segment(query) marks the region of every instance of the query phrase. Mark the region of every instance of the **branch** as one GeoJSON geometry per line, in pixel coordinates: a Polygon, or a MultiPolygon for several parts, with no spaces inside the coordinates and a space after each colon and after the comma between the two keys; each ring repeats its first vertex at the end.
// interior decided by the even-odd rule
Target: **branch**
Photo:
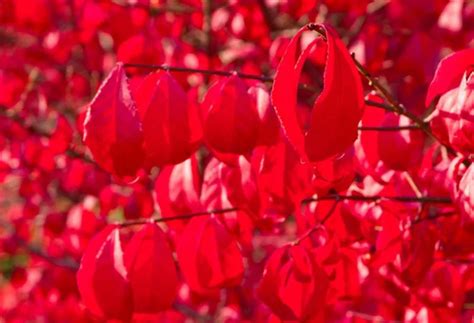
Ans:
{"type": "Polygon", "coordinates": [[[212,47],[212,0],[203,0],[203,9],[202,7],[203,13],[203,31],[205,35],[205,41],[207,50],[207,54],[210,62],[212,61],[212,56],[213,52],[212,47]]]}
{"type": "MultiPolygon", "coordinates": [[[[7,107],[0,105],[0,115],[17,123],[30,132],[36,135],[44,137],[49,137],[53,136],[49,132],[37,126],[37,125],[41,123],[26,124],[24,119],[16,113],[12,113],[7,107]]],[[[66,152],[69,156],[74,158],[81,159],[86,162],[95,164],[95,162],[89,157],[83,153],[78,151],[70,146],[66,152]]]]}
{"type": "Polygon", "coordinates": [[[264,20],[270,32],[271,32],[275,31],[279,29],[275,24],[273,16],[266,3],[265,0],[257,0],[257,2],[259,6],[261,11],[264,18],[264,20]]]}
{"type": "Polygon", "coordinates": [[[445,204],[452,204],[452,199],[445,197],[439,197],[425,196],[421,197],[411,196],[386,196],[376,195],[372,196],[346,195],[333,194],[331,195],[312,197],[306,198],[302,200],[302,203],[305,204],[317,201],[338,200],[364,201],[371,202],[378,202],[383,200],[407,203],[413,202],[414,203],[422,203],[445,204]]]}
{"type": "Polygon", "coordinates": [[[40,248],[27,244],[23,239],[16,238],[19,244],[32,255],[36,256],[55,266],[64,268],[76,272],[80,266],[73,259],[69,258],[58,258],[48,255],[45,251],[40,248]]]}
{"type": "Polygon", "coordinates": [[[398,114],[406,117],[419,127],[423,132],[446,148],[448,152],[453,155],[457,155],[456,151],[449,146],[443,143],[432,131],[429,124],[415,114],[409,111],[393,97],[389,91],[374,77],[370,74],[366,68],[352,55],[353,60],[360,74],[368,81],[369,85],[375,89],[389,104],[392,111],[398,114]]]}
{"type": "Polygon", "coordinates": [[[353,53],[351,56],[360,74],[368,81],[369,85],[375,89],[389,104],[393,111],[404,115],[408,114],[407,117],[410,116],[410,119],[416,120],[422,123],[424,122],[416,116],[411,114],[410,112],[406,110],[404,106],[398,103],[397,101],[390,93],[376,78],[372,76],[364,66],[356,59],[353,53]]]}
{"type": "Polygon", "coordinates": [[[132,63],[124,63],[124,67],[141,68],[146,69],[161,70],[174,72],[197,73],[208,75],[212,75],[229,76],[235,75],[241,78],[259,80],[263,82],[273,82],[273,78],[265,76],[259,75],[250,74],[242,73],[234,71],[227,71],[206,69],[190,68],[186,67],[182,67],[163,65],[144,64],[132,63]]]}
{"type": "Polygon", "coordinates": [[[385,127],[369,126],[360,126],[359,125],[358,130],[365,131],[393,131],[412,130],[421,130],[419,126],[417,125],[407,125],[405,126],[396,126],[388,127],[390,126],[385,127]]]}
{"type": "Polygon", "coordinates": [[[181,14],[191,14],[197,11],[197,9],[193,7],[180,4],[172,4],[160,5],[150,4],[148,5],[139,3],[131,4],[123,1],[117,0],[111,1],[116,5],[127,8],[141,8],[148,11],[152,14],[166,13],[181,14]]]}
{"type": "Polygon", "coordinates": [[[238,208],[223,208],[225,209],[220,209],[205,211],[201,211],[185,214],[167,217],[137,219],[135,220],[129,220],[122,222],[116,224],[122,227],[126,227],[136,225],[141,225],[152,222],[158,223],[162,222],[166,222],[180,220],[187,220],[196,217],[223,214],[238,211],[238,208]]]}
{"type": "Polygon", "coordinates": [[[55,266],[64,268],[69,270],[76,271],[80,266],[71,258],[58,258],[48,255],[45,251],[38,247],[31,245],[19,236],[15,231],[12,225],[6,221],[0,221],[0,226],[12,230],[11,235],[12,239],[20,246],[26,250],[30,254],[36,256],[55,266]]]}
{"type": "Polygon", "coordinates": [[[369,106],[377,107],[391,112],[395,112],[395,111],[391,106],[384,103],[382,103],[370,100],[365,100],[365,104],[369,106]]]}
{"type": "MultiPolygon", "coordinates": [[[[228,71],[205,69],[192,68],[163,65],[137,64],[136,63],[125,63],[124,66],[131,68],[138,68],[169,71],[173,72],[194,73],[198,73],[208,75],[212,75],[229,76],[236,75],[241,78],[246,79],[261,80],[259,81],[272,83],[274,80],[272,77],[243,73],[232,71],[228,71]]],[[[359,130],[366,131],[395,131],[424,129],[418,124],[413,124],[413,125],[389,127],[369,127],[365,126],[359,127],[359,130]]],[[[392,112],[398,111],[390,105],[370,100],[365,100],[365,104],[371,106],[383,109],[392,112]]],[[[307,84],[299,84],[300,89],[307,90],[313,92],[317,92],[316,89],[307,84]]],[[[422,123],[426,126],[426,123],[422,123]]]]}

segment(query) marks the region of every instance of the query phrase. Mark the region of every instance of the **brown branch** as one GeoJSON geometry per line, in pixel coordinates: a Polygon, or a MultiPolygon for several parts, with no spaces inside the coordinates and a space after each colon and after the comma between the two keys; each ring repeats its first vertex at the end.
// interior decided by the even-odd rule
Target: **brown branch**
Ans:
{"type": "MultiPolygon", "coordinates": [[[[214,75],[227,76],[236,75],[242,78],[258,80],[265,82],[272,82],[275,80],[271,77],[259,75],[234,72],[218,70],[202,69],[162,65],[156,65],[129,63],[125,63],[124,66],[127,67],[162,70],[174,72],[195,73],[210,75],[214,75]]],[[[413,130],[421,129],[418,124],[414,124],[414,125],[387,127],[375,127],[363,126],[359,127],[359,130],[366,131],[390,131],[413,130]]],[[[370,100],[365,100],[365,104],[371,106],[383,109],[392,112],[397,112],[391,105],[370,100]]],[[[315,92],[318,91],[310,85],[306,84],[299,84],[300,89],[315,92]]]]}
{"type": "MultiPolygon", "coordinates": [[[[202,9],[203,13],[203,24],[204,42],[204,46],[206,50],[208,63],[208,67],[213,70],[214,60],[213,58],[214,54],[212,39],[212,0],[203,0],[203,5],[202,9]]],[[[206,90],[209,85],[210,81],[209,74],[205,78],[206,90]]]]}
{"type": "Polygon", "coordinates": [[[182,4],[178,5],[168,4],[169,5],[165,5],[151,6],[150,10],[152,14],[168,13],[179,14],[190,14],[194,13],[198,11],[198,9],[190,6],[186,6],[182,4]]]}
{"type": "Polygon", "coordinates": [[[388,196],[374,195],[372,196],[346,195],[333,194],[331,195],[312,197],[306,198],[302,200],[302,203],[305,204],[317,201],[338,200],[364,201],[371,202],[377,202],[385,200],[406,203],[422,203],[445,204],[452,204],[452,199],[445,197],[439,197],[425,196],[421,197],[411,196],[388,196]]]}
{"type": "Polygon", "coordinates": [[[79,267],[79,264],[75,262],[72,258],[59,258],[48,255],[45,251],[40,248],[27,244],[23,239],[16,238],[17,242],[29,253],[34,256],[36,256],[44,260],[50,264],[59,267],[74,271],[77,271],[79,267]]]}
{"type": "Polygon", "coordinates": [[[257,2],[262,13],[265,22],[270,32],[271,32],[275,31],[279,29],[275,23],[272,13],[268,7],[265,1],[266,0],[257,0],[257,2]]]}
{"type": "Polygon", "coordinates": [[[11,235],[12,240],[27,251],[30,255],[36,256],[44,260],[52,265],[75,271],[80,267],[72,258],[59,258],[48,255],[45,251],[38,247],[30,245],[30,244],[18,235],[13,225],[9,222],[4,220],[0,220],[0,226],[5,229],[8,230],[11,235]]]}
{"type": "MultiPolygon", "coordinates": [[[[197,73],[207,75],[230,76],[235,75],[241,78],[246,79],[250,79],[257,80],[270,83],[275,82],[273,78],[268,76],[252,74],[238,72],[236,71],[228,71],[208,69],[204,69],[184,67],[165,65],[141,64],[137,63],[123,63],[124,67],[129,68],[138,68],[156,70],[161,70],[173,72],[186,73],[197,73]]],[[[313,92],[317,92],[318,90],[312,86],[308,84],[298,84],[299,89],[308,91],[313,92]]],[[[373,101],[368,101],[367,105],[372,105],[378,107],[387,108],[387,106],[373,101]]]]}
{"type": "MultiPolygon", "coordinates": [[[[30,132],[36,135],[44,137],[51,137],[52,135],[51,133],[37,126],[39,123],[26,124],[24,119],[16,113],[12,112],[5,106],[0,106],[0,115],[8,119],[21,125],[25,129],[30,132]]],[[[74,158],[81,159],[86,162],[96,164],[93,160],[85,154],[76,150],[70,146],[66,152],[70,157],[74,158]]]]}
{"type": "Polygon", "coordinates": [[[212,0],[203,0],[203,18],[204,16],[203,23],[203,31],[205,35],[205,40],[207,51],[207,56],[208,54],[209,59],[211,59],[212,51],[212,0]]]}
{"type": "Polygon", "coordinates": [[[419,122],[423,123],[423,121],[417,117],[417,116],[406,110],[404,106],[398,103],[397,101],[391,94],[376,78],[372,76],[364,66],[356,59],[354,54],[352,54],[352,58],[360,74],[368,81],[369,85],[375,89],[382,97],[387,102],[388,102],[392,109],[399,114],[405,115],[411,119],[415,122],[419,122]]]}
{"type": "Polygon", "coordinates": [[[311,31],[315,31],[320,34],[321,37],[325,40],[327,40],[327,37],[324,28],[319,25],[318,25],[314,23],[310,23],[306,25],[306,28],[311,31]]]}
{"type": "Polygon", "coordinates": [[[259,80],[263,82],[273,82],[273,78],[265,76],[259,75],[250,74],[242,73],[234,71],[227,71],[217,70],[203,69],[182,67],[163,65],[142,64],[132,63],[124,63],[124,67],[142,68],[145,69],[161,70],[175,72],[198,73],[206,75],[211,75],[230,76],[235,75],[241,78],[259,80]]]}
{"type": "Polygon", "coordinates": [[[223,208],[225,209],[220,209],[205,211],[201,211],[173,216],[168,217],[148,218],[150,219],[144,218],[142,219],[130,220],[118,223],[117,223],[120,227],[124,227],[136,225],[141,225],[152,222],[158,223],[162,222],[166,222],[180,220],[187,220],[196,217],[213,215],[214,214],[223,214],[231,212],[238,211],[238,208],[223,208]]]}
{"type": "Polygon", "coordinates": [[[374,107],[377,107],[391,112],[395,112],[395,111],[391,106],[384,103],[376,102],[377,101],[367,100],[366,98],[365,103],[366,105],[374,107]]]}
{"type": "Polygon", "coordinates": [[[385,126],[386,127],[368,126],[360,126],[359,125],[358,130],[365,131],[393,131],[412,130],[421,130],[418,125],[409,125],[405,126],[395,126],[391,127],[385,126]]]}
{"type": "Polygon", "coordinates": [[[168,13],[179,14],[190,14],[199,10],[195,8],[190,6],[180,4],[153,5],[155,4],[148,5],[139,3],[132,4],[122,1],[116,0],[111,1],[116,5],[127,8],[140,8],[148,11],[152,14],[168,13]]]}
{"type": "Polygon", "coordinates": [[[34,134],[41,136],[50,137],[51,135],[50,133],[43,129],[38,127],[34,124],[25,124],[25,120],[11,109],[7,107],[2,105],[1,107],[0,105],[0,116],[2,116],[15,122],[19,124],[28,131],[34,134]]]}
{"type": "Polygon", "coordinates": [[[431,138],[436,141],[447,149],[447,151],[453,155],[457,155],[456,151],[449,146],[442,142],[432,131],[429,124],[415,114],[408,110],[394,98],[390,92],[374,77],[368,71],[355,57],[356,56],[352,55],[353,60],[360,74],[368,81],[369,85],[375,89],[389,104],[393,112],[406,117],[412,121],[415,124],[426,134],[431,138]]]}

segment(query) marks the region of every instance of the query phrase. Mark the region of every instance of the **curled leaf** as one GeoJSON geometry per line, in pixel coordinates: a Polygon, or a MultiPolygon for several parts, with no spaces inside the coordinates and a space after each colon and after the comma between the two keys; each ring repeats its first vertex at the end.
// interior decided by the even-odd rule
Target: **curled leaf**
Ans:
{"type": "Polygon", "coordinates": [[[315,39],[304,49],[296,60],[296,56],[300,39],[306,27],[301,28],[291,41],[278,67],[272,92],[272,100],[284,131],[289,140],[299,154],[303,161],[315,162],[327,159],[343,152],[353,144],[357,137],[357,126],[361,118],[364,105],[362,84],[355,66],[346,48],[334,30],[327,25],[317,25],[324,31],[327,45],[327,56],[324,73],[324,88],[314,104],[308,130],[304,131],[299,124],[296,109],[298,101],[297,94],[299,78],[305,61],[317,50],[321,39],[315,39]]]}

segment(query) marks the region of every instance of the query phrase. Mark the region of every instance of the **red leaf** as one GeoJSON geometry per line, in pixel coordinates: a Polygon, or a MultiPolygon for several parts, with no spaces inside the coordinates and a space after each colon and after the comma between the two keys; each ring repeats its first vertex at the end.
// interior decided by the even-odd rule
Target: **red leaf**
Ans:
{"type": "Polygon", "coordinates": [[[346,48],[333,29],[325,25],[317,25],[324,29],[327,40],[327,57],[324,75],[324,88],[315,103],[312,112],[309,130],[305,133],[299,124],[296,112],[298,83],[303,65],[307,58],[311,55],[318,44],[319,40],[315,40],[307,46],[296,60],[296,55],[300,38],[306,27],[301,28],[291,41],[278,67],[272,92],[272,100],[286,135],[303,160],[313,162],[326,159],[343,152],[352,145],[357,137],[357,126],[360,120],[364,105],[362,83],[352,60],[346,48]]]}
{"type": "Polygon", "coordinates": [[[432,116],[431,125],[433,131],[444,143],[448,143],[456,150],[467,156],[474,152],[474,114],[473,110],[474,104],[474,73],[466,74],[461,77],[461,81],[459,86],[442,95],[432,116]]]}
{"type": "Polygon", "coordinates": [[[134,176],[139,168],[142,166],[143,158],[142,144],[143,140],[140,122],[137,115],[135,104],[132,99],[123,65],[119,62],[103,82],[96,95],[88,107],[86,118],[84,124],[84,134],[83,138],[86,144],[92,153],[94,158],[100,166],[118,176],[134,176]]]}
{"type": "Polygon", "coordinates": [[[471,164],[466,171],[459,182],[459,190],[456,197],[458,206],[461,212],[464,223],[469,224],[469,226],[474,226],[474,164],[471,164]]]}
{"type": "MultiPolygon", "coordinates": [[[[402,171],[411,169],[415,167],[419,167],[422,158],[424,143],[424,135],[422,131],[418,129],[411,130],[381,131],[378,135],[377,141],[378,145],[378,154],[381,161],[389,168],[396,170],[402,171]],[[393,148],[397,146],[397,150],[393,148]]],[[[406,126],[412,123],[406,116],[399,116],[392,113],[387,113],[384,118],[382,125],[384,127],[406,126]]]]}
{"type": "Polygon", "coordinates": [[[298,42],[302,34],[307,29],[302,27],[290,42],[278,66],[271,94],[272,101],[284,131],[289,140],[301,157],[306,156],[304,148],[304,135],[299,125],[297,116],[295,112],[297,101],[297,86],[302,65],[296,65],[296,57],[298,42]]]}
{"type": "Polygon", "coordinates": [[[459,85],[463,74],[468,70],[473,68],[474,64],[474,49],[465,49],[467,50],[462,50],[447,56],[443,59],[439,63],[432,81],[429,87],[425,102],[425,106],[429,106],[436,97],[445,93],[455,88],[459,85]]]}
{"type": "Polygon", "coordinates": [[[285,246],[275,251],[269,259],[266,266],[262,280],[258,288],[258,296],[264,302],[283,320],[292,320],[297,319],[303,321],[314,319],[324,312],[323,308],[325,301],[328,285],[328,279],[325,273],[317,263],[315,258],[309,251],[298,245],[294,246],[285,246]]]}
{"type": "Polygon", "coordinates": [[[161,229],[154,223],[150,223],[143,226],[143,228],[133,236],[126,248],[124,256],[131,287],[134,307],[134,312],[139,313],[156,313],[170,308],[177,295],[178,281],[173,257],[165,235],[161,229]]]}
{"type": "Polygon", "coordinates": [[[265,266],[265,270],[262,278],[258,286],[257,293],[258,297],[268,306],[269,306],[274,313],[283,319],[294,319],[294,316],[291,310],[287,305],[283,303],[279,296],[275,291],[277,287],[275,285],[278,281],[278,272],[283,264],[288,261],[287,248],[289,247],[284,247],[276,249],[267,261],[265,266]]]}
{"type": "Polygon", "coordinates": [[[68,148],[72,140],[73,134],[71,127],[68,122],[66,118],[62,116],[58,116],[56,127],[50,139],[49,144],[54,154],[59,154],[64,153],[68,148]]]}
{"type": "Polygon", "coordinates": [[[256,189],[252,181],[244,175],[250,176],[250,173],[244,174],[241,173],[240,167],[246,164],[245,157],[239,156],[237,167],[232,167],[220,162],[216,159],[211,159],[205,169],[202,186],[201,201],[204,209],[211,210],[236,207],[238,210],[220,215],[219,220],[225,227],[230,232],[239,238],[239,242],[244,246],[251,245],[253,225],[250,218],[251,216],[255,218],[258,207],[258,197],[256,189]]]}
{"type": "Polygon", "coordinates": [[[121,245],[119,229],[114,226],[108,226],[95,236],[90,242],[82,258],[80,267],[77,273],[77,281],[80,294],[85,305],[94,314],[103,318],[112,319],[128,320],[131,316],[132,312],[130,288],[127,277],[127,273],[123,261],[123,253],[121,245]]]}
{"type": "Polygon", "coordinates": [[[402,278],[410,286],[414,286],[418,285],[429,270],[434,260],[435,252],[435,245],[439,238],[436,236],[436,232],[431,228],[429,223],[421,223],[404,232],[402,246],[400,255],[401,261],[402,278]]]}
{"type": "Polygon", "coordinates": [[[140,33],[132,36],[120,44],[118,48],[117,55],[118,60],[128,63],[149,64],[157,64],[162,63],[164,55],[160,39],[153,33],[146,32],[144,33],[140,33]]]}
{"type": "Polygon", "coordinates": [[[194,121],[190,116],[190,110],[186,93],[183,90],[170,74],[165,72],[159,72],[151,74],[145,78],[136,95],[139,114],[143,123],[144,143],[147,165],[160,167],[167,164],[176,164],[181,162],[190,157],[197,145],[193,137],[191,122],[194,121]]]}
{"type": "Polygon", "coordinates": [[[241,155],[238,160],[238,165],[235,167],[224,166],[220,168],[220,177],[222,181],[220,184],[226,192],[227,198],[232,205],[246,212],[255,219],[258,217],[260,204],[259,197],[259,193],[257,184],[256,175],[249,162],[241,155]]]}
{"type": "MultiPolygon", "coordinates": [[[[376,179],[382,182],[382,177],[387,171],[386,167],[380,159],[378,148],[379,135],[380,131],[360,131],[359,139],[355,144],[355,154],[357,158],[357,161],[363,170],[376,179]]],[[[362,126],[367,127],[380,127],[385,117],[385,111],[382,109],[370,106],[366,106],[361,123],[362,126]]],[[[372,93],[371,93],[366,97],[370,100],[382,103],[383,101],[381,98],[372,93]]]]}
{"type": "Polygon", "coordinates": [[[236,76],[231,76],[213,85],[209,90],[203,103],[205,114],[203,128],[205,140],[210,147],[222,153],[244,154],[248,153],[255,147],[258,138],[259,124],[259,116],[250,96],[247,92],[247,87],[243,81],[236,76]]]}
{"type": "Polygon", "coordinates": [[[258,178],[257,176],[259,190],[263,193],[268,195],[274,207],[278,204],[284,208],[285,215],[291,213],[293,209],[298,204],[294,201],[298,201],[311,193],[311,180],[313,173],[312,166],[300,163],[297,155],[293,148],[283,136],[278,143],[265,149],[262,158],[258,162],[257,168],[258,172],[258,178]]]}
{"type": "MultiPolygon", "coordinates": [[[[156,199],[160,209],[160,213],[162,217],[166,217],[195,212],[202,209],[200,199],[202,180],[201,176],[199,172],[199,167],[197,158],[193,155],[188,159],[181,163],[173,166],[165,166],[160,172],[156,180],[154,189],[156,194],[156,199]]],[[[183,220],[181,221],[171,221],[167,223],[168,227],[178,230],[181,230],[187,221],[183,220]]]]}
{"type": "Polygon", "coordinates": [[[254,103],[258,112],[259,117],[260,121],[259,137],[258,142],[259,145],[271,145],[276,143],[279,139],[280,131],[280,127],[279,122],[273,107],[271,105],[270,96],[266,89],[261,86],[254,86],[249,88],[248,92],[254,103]]]}
{"type": "Polygon", "coordinates": [[[353,161],[353,157],[354,153],[351,147],[347,151],[339,155],[337,155],[332,158],[321,161],[314,164],[315,171],[315,175],[312,183],[315,190],[318,194],[323,194],[331,190],[342,191],[349,187],[355,176],[353,161]]]}
{"type": "Polygon", "coordinates": [[[191,289],[197,292],[203,292],[214,289],[239,285],[244,273],[243,261],[239,246],[235,240],[216,219],[208,217],[194,217],[187,225],[178,241],[177,248],[177,255],[181,271],[186,281],[191,289]]]}

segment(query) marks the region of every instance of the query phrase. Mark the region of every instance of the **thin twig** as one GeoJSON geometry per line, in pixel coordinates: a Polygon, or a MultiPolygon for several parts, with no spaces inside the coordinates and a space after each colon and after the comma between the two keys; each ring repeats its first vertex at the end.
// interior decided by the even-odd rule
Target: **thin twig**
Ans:
{"type": "Polygon", "coordinates": [[[196,8],[180,4],[153,5],[153,4],[150,5],[138,3],[132,4],[123,1],[113,0],[112,2],[117,5],[122,7],[129,8],[141,8],[147,10],[152,14],[166,13],[181,14],[190,14],[199,10],[196,8]]]}
{"type": "Polygon", "coordinates": [[[48,255],[45,251],[40,248],[28,244],[24,241],[20,239],[17,239],[18,243],[26,250],[32,255],[36,256],[44,260],[52,265],[74,271],[78,271],[79,265],[73,259],[69,258],[59,258],[48,255]]]}
{"type": "Polygon", "coordinates": [[[237,211],[240,209],[236,208],[223,208],[225,209],[220,209],[205,211],[201,211],[173,216],[167,217],[161,217],[155,218],[130,220],[118,223],[117,223],[120,227],[124,227],[136,225],[140,225],[152,222],[158,223],[162,222],[166,222],[180,220],[187,220],[196,217],[213,215],[222,214],[237,211]]]}
{"type": "Polygon", "coordinates": [[[124,63],[124,67],[142,68],[145,69],[162,70],[174,72],[198,73],[207,75],[211,75],[230,76],[235,75],[241,78],[259,80],[263,82],[273,82],[273,78],[265,76],[259,75],[249,74],[233,71],[229,71],[201,69],[195,68],[182,67],[163,65],[144,64],[132,63],[124,63]]]}
{"type": "MultiPolygon", "coordinates": [[[[197,73],[209,75],[214,75],[227,76],[236,75],[241,78],[259,80],[263,82],[268,82],[270,83],[274,81],[273,77],[243,73],[232,71],[227,71],[206,69],[202,69],[163,65],[138,64],[134,63],[124,63],[125,67],[141,68],[148,69],[169,71],[174,72],[193,73],[197,73]]],[[[421,129],[418,124],[394,127],[360,127],[359,130],[388,131],[421,129]]],[[[390,105],[383,103],[370,100],[365,100],[366,105],[383,109],[392,112],[396,112],[396,110],[390,105]]],[[[299,89],[306,90],[313,92],[317,92],[317,89],[308,84],[299,84],[299,89]]]]}
{"type": "Polygon", "coordinates": [[[410,112],[405,109],[406,108],[397,102],[397,101],[385,87],[374,77],[368,71],[355,57],[356,56],[352,55],[353,62],[354,62],[360,74],[368,81],[369,85],[375,89],[389,104],[395,112],[405,115],[408,114],[407,117],[409,116],[413,121],[417,120],[419,122],[423,123],[423,121],[416,116],[411,114],[410,112]]]}
{"type": "Polygon", "coordinates": [[[330,195],[305,198],[301,202],[305,204],[317,201],[332,200],[345,200],[358,201],[377,202],[385,200],[390,201],[400,202],[407,203],[413,202],[414,203],[422,203],[445,204],[452,204],[452,200],[447,197],[441,197],[425,196],[421,197],[411,196],[387,196],[375,195],[371,196],[355,195],[345,195],[334,194],[330,195]]]}
{"type": "Polygon", "coordinates": [[[360,126],[359,125],[358,130],[365,131],[393,131],[412,130],[421,130],[419,126],[417,125],[407,125],[405,126],[387,126],[383,127],[377,126],[360,126]]]}
{"type": "Polygon", "coordinates": [[[389,104],[393,112],[406,117],[411,120],[414,124],[418,125],[421,130],[431,138],[439,143],[447,149],[449,153],[453,155],[457,155],[456,151],[455,151],[449,146],[442,142],[432,131],[429,124],[415,114],[408,110],[394,98],[390,92],[374,77],[370,74],[366,68],[352,55],[353,60],[360,74],[368,81],[369,85],[375,89],[389,104]]]}
{"type": "MultiPolygon", "coordinates": [[[[12,112],[6,107],[0,105],[0,115],[15,122],[19,124],[28,131],[36,135],[44,137],[51,137],[52,135],[51,133],[37,126],[39,123],[26,124],[24,119],[16,113],[12,112]]],[[[74,158],[81,159],[88,163],[96,163],[92,159],[85,154],[75,149],[71,146],[65,151],[69,156],[74,158]]]]}
{"type": "Polygon", "coordinates": [[[209,62],[212,62],[213,49],[212,48],[212,0],[203,0],[203,18],[204,16],[203,23],[203,30],[205,37],[205,44],[207,51],[209,62]]]}
{"type": "Polygon", "coordinates": [[[31,245],[17,234],[14,228],[11,224],[6,221],[0,221],[0,225],[4,228],[8,228],[12,231],[11,234],[12,238],[17,244],[23,248],[30,254],[38,257],[42,259],[52,265],[70,270],[75,271],[80,267],[72,258],[59,258],[48,255],[45,251],[38,247],[31,245]]]}
{"type": "Polygon", "coordinates": [[[365,99],[365,103],[368,107],[369,106],[380,108],[390,112],[395,112],[395,111],[391,106],[384,103],[374,101],[365,99]]]}
{"type": "Polygon", "coordinates": [[[276,25],[272,14],[265,1],[266,0],[257,0],[257,2],[264,18],[266,24],[270,32],[271,32],[275,31],[279,29],[276,25]]]}

